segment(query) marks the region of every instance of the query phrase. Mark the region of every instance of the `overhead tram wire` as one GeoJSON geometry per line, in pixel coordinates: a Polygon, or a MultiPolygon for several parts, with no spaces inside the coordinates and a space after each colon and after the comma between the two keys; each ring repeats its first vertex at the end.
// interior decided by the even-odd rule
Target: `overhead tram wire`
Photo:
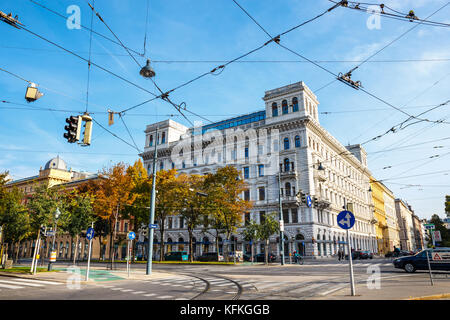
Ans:
{"type": "MultiPolygon", "coordinates": [[[[89,46],[88,68],[87,79],[86,101],[86,109],[85,113],[89,112],[88,111],[89,95],[90,75],[91,65],[91,60],[92,44],[93,24],[93,11],[91,14],[91,26],[89,46]]],[[[95,0],[93,0],[93,5],[95,5],[95,0]]]]}
{"type": "MultiPolygon", "coordinates": [[[[225,63],[216,67],[211,70],[200,75],[173,88],[165,93],[167,95],[174,91],[186,86],[193,82],[198,80],[210,74],[214,74],[218,71],[222,72],[225,67],[255,52],[260,50],[269,44],[273,42],[279,42],[280,36],[292,31],[305,24],[315,20],[316,19],[326,13],[337,7],[336,5],[335,5],[323,13],[298,25],[293,27],[286,31],[282,33],[278,36],[273,38],[261,45],[233,59],[228,61],[225,63]]],[[[128,108],[120,112],[128,111],[151,101],[152,100],[148,100],[136,105],[128,108]]]]}
{"type": "MultiPolygon", "coordinates": [[[[140,64],[136,59],[130,52],[128,49],[114,32],[104,20],[101,16],[87,0],[86,1],[87,3],[91,9],[93,13],[97,14],[96,15],[99,19],[108,29],[113,35],[120,44],[127,52],[128,54],[141,69],[142,67],[140,64]]],[[[170,100],[168,96],[164,97],[162,97],[166,94],[160,89],[154,81],[155,80],[151,79],[155,86],[160,92],[162,96],[161,95],[161,99],[171,104],[193,127],[193,123],[179,110],[181,109],[179,105],[177,105],[170,100]]],[[[122,115],[123,112],[118,113],[122,115]]],[[[157,95],[152,94],[155,96],[157,95]]]]}
{"type": "Polygon", "coordinates": [[[136,149],[140,154],[141,152],[141,150],[132,144],[128,142],[111,131],[109,130],[98,122],[95,118],[92,118],[93,121],[104,130],[111,134],[113,136],[120,140],[134,149],[136,149]]]}
{"type": "MultiPolygon", "coordinates": [[[[352,72],[357,69],[366,62],[381,52],[394,43],[413,30],[422,24],[424,22],[420,22],[419,24],[414,25],[414,26],[403,33],[374,53],[353,68],[352,68],[350,72],[352,72]]],[[[426,18],[428,18],[432,16],[443,9],[450,4],[450,2],[446,2],[448,3],[435,11],[426,18]]]]}
{"type": "MultiPolygon", "coordinates": [[[[116,44],[117,45],[121,45],[114,40],[102,34],[92,30],[92,29],[85,26],[81,24],[77,24],[76,22],[73,22],[82,28],[99,36],[107,40],[116,44]]],[[[33,0],[28,0],[31,2],[52,13],[56,15],[65,20],[67,20],[68,17],[65,16],[45,6],[44,5],[33,0]]],[[[134,53],[139,56],[144,56],[143,54],[136,51],[130,48],[127,48],[134,53]]]]}
{"type": "Polygon", "coordinates": [[[137,145],[133,137],[124,120],[122,114],[119,113],[119,116],[123,123],[123,124],[127,131],[129,135],[132,140],[134,145],[137,150],[140,150],[141,154],[142,152],[137,145]]]}
{"type": "MultiPolygon", "coordinates": [[[[251,18],[251,20],[255,22],[263,31],[265,33],[273,40],[278,38],[278,41],[275,41],[278,45],[290,52],[315,65],[323,70],[328,73],[334,76],[335,79],[338,79],[338,75],[311,60],[279,43],[279,36],[273,38],[246,10],[235,1],[237,0],[231,0],[238,5],[240,9],[244,11],[245,14],[251,18]]],[[[406,115],[410,117],[415,118],[415,117],[395,106],[391,104],[379,97],[373,94],[362,88],[357,88],[360,90],[383,103],[406,115]]],[[[333,6],[325,12],[307,21],[308,22],[314,21],[314,20],[328,12],[342,5],[343,1],[340,1],[333,6]]],[[[307,23],[303,23],[288,30],[291,31],[307,23]]],[[[432,122],[436,122],[436,121],[425,119],[421,119],[417,118],[415,119],[425,121],[432,122]]],[[[288,32],[287,31],[279,34],[283,35],[288,32]]]]}
{"type": "MultiPolygon", "coordinates": [[[[362,12],[369,12],[388,18],[405,21],[413,23],[420,23],[426,25],[433,26],[446,27],[450,27],[450,24],[441,22],[431,21],[424,19],[420,19],[416,17],[413,19],[406,14],[407,13],[402,13],[391,8],[383,4],[383,10],[379,12],[371,11],[369,7],[380,7],[381,10],[380,3],[368,3],[348,1],[348,3],[353,4],[353,6],[345,6],[345,8],[355,10],[362,12]],[[384,7],[396,13],[396,14],[384,11],[384,7]]],[[[338,3],[333,0],[328,0],[333,3],[338,3]]]]}

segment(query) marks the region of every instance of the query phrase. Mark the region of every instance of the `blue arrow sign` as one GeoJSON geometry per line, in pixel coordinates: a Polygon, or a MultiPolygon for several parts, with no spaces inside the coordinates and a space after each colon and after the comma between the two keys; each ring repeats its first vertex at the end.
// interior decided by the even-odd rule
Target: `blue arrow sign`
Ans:
{"type": "Polygon", "coordinates": [[[94,238],[94,229],[92,228],[88,228],[86,235],[86,237],[88,240],[92,240],[90,239],[94,238]]]}
{"type": "Polygon", "coordinates": [[[306,198],[306,203],[308,207],[311,207],[312,205],[312,200],[309,194],[306,198]]]}
{"type": "Polygon", "coordinates": [[[337,222],[339,226],[343,229],[348,229],[352,228],[355,223],[355,218],[352,212],[348,211],[342,211],[338,214],[337,218],[337,222]]]}
{"type": "Polygon", "coordinates": [[[136,232],[130,231],[128,234],[128,239],[130,240],[134,240],[136,236],[135,233],[136,232]]]}
{"type": "Polygon", "coordinates": [[[149,224],[149,228],[154,229],[155,229],[159,226],[156,224],[149,224]]]}

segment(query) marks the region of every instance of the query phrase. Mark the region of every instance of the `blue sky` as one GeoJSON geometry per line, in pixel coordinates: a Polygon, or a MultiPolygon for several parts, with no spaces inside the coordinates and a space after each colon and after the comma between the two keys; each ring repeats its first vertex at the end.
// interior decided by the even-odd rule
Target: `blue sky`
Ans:
{"type": "MultiPolygon", "coordinates": [[[[0,28],[0,67],[38,84],[45,96],[35,102],[23,107],[26,83],[0,71],[0,99],[19,104],[0,103],[0,171],[9,170],[14,179],[34,175],[45,162],[58,154],[74,169],[95,172],[118,161],[132,163],[139,158],[135,150],[94,124],[92,146],[85,148],[69,143],[63,138],[65,118],[76,112],[34,111],[29,108],[48,108],[84,111],[86,106],[87,63],[28,33],[1,23],[0,28]]],[[[264,43],[269,38],[230,0],[164,1],[150,0],[147,49],[146,56],[152,60],[230,60],[264,43]]],[[[432,213],[444,214],[444,195],[450,193],[450,139],[382,153],[373,152],[450,137],[449,124],[418,123],[396,133],[366,144],[370,169],[377,179],[415,176],[386,181],[386,185],[399,197],[408,201],[420,217],[430,217],[432,213]],[[423,185],[419,187],[409,187],[401,184],[423,185]],[[440,172],[432,175],[423,175],[431,172],[440,172]]],[[[233,63],[217,76],[209,75],[171,94],[171,99],[178,103],[185,102],[190,110],[213,120],[263,109],[264,91],[303,80],[313,91],[332,81],[333,77],[314,65],[303,62],[278,63],[233,63]]],[[[381,19],[381,29],[367,29],[368,14],[338,7],[319,19],[282,37],[281,43],[313,60],[364,60],[414,25],[404,21],[381,19]]],[[[448,61],[395,62],[367,62],[353,73],[353,79],[361,81],[365,89],[400,108],[410,107],[404,111],[416,114],[449,99],[450,65],[448,61]]],[[[320,112],[342,112],[319,115],[321,124],[345,145],[363,142],[381,134],[407,117],[375,99],[338,81],[317,92],[320,112]]],[[[88,58],[90,33],[85,30],[68,29],[64,20],[27,0],[2,0],[0,10],[19,15],[19,19],[28,29],[88,58]]],[[[332,5],[328,0],[240,0],[242,4],[273,36],[324,11],[332,5]]],[[[151,98],[149,94],[118,79],[93,66],[90,75],[89,110],[98,122],[107,127],[107,115],[103,113],[108,109],[119,111],[151,98]]],[[[372,60],[449,59],[450,35],[448,28],[420,25],[377,55],[372,60]]],[[[128,47],[143,52],[147,0],[124,1],[114,0],[95,0],[95,7],[111,28],[128,47]]],[[[92,61],[155,93],[152,83],[139,76],[139,68],[121,47],[94,35],[92,42],[92,61]]],[[[145,124],[166,119],[172,113],[172,119],[188,125],[169,104],[156,101],[127,112],[125,120],[138,146],[143,149],[145,124]]],[[[219,63],[175,63],[153,62],[158,85],[167,90],[210,70],[219,63]]],[[[399,11],[406,12],[413,8],[419,18],[425,18],[447,2],[439,0],[401,1],[385,0],[385,4],[399,11]]],[[[272,43],[243,60],[302,60],[272,43]]],[[[90,27],[91,11],[84,0],[59,1],[45,1],[46,6],[65,15],[68,5],[80,6],[82,24],[90,27]]],[[[320,64],[336,73],[349,71],[355,62],[327,62],[320,64]]],[[[428,120],[450,117],[448,105],[427,114],[428,120]]],[[[116,124],[108,128],[124,139],[131,141],[122,123],[116,118],[116,124]]],[[[433,16],[431,20],[449,23],[450,5],[433,16]]],[[[106,27],[94,16],[93,30],[113,38],[106,27]]],[[[141,65],[145,63],[145,57],[136,57],[141,65]]],[[[201,119],[190,117],[191,121],[201,119]]]]}

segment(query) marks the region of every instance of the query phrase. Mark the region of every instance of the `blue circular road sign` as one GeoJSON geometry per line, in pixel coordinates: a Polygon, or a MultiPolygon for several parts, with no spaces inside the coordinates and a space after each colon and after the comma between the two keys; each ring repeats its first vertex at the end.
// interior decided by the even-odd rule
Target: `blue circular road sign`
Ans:
{"type": "Polygon", "coordinates": [[[339,226],[343,229],[348,229],[352,228],[355,223],[355,217],[352,212],[348,211],[342,211],[338,214],[337,218],[337,222],[339,226]]]}
{"type": "Polygon", "coordinates": [[[312,205],[312,201],[310,196],[309,194],[306,198],[306,203],[308,207],[311,207],[312,205]]]}
{"type": "Polygon", "coordinates": [[[136,236],[135,233],[136,232],[130,231],[128,234],[129,241],[130,240],[134,240],[136,236]]]}
{"type": "Polygon", "coordinates": [[[86,237],[89,241],[90,240],[94,238],[94,229],[92,228],[88,228],[86,233],[86,237]]]}

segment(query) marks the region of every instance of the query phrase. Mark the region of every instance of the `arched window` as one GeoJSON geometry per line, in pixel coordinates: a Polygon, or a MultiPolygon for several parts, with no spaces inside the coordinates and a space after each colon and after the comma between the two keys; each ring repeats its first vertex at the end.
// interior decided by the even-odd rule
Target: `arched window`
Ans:
{"type": "Polygon", "coordinates": [[[184,160],[182,163],[182,168],[185,169],[186,167],[184,160]]]}
{"type": "Polygon", "coordinates": [[[178,250],[180,251],[184,251],[184,240],[181,236],[178,240],[178,250]]]}
{"type": "Polygon", "coordinates": [[[153,144],[153,135],[150,135],[149,142],[149,146],[152,146],[153,144]]]}
{"type": "Polygon", "coordinates": [[[296,137],[295,135],[295,147],[297,147],[297,148],[301,146],[300,139],[301,138],[297,135],[296,137]]]}
{"type": "Polygon", "coordinates": [[[285,192],[286,196],[290,196],[291,194],[291,185],[288,181],[285,185],[285,192]]]}
{"type": "Polygon", "coordinates": [[[284,161],[284,171],[286,172],[290,171],[290,163],[288,158],[285,158],[284,161]]]}
{"type": "Polygon", "coordinates": [[[295,96],[292,100],[293,110],[293,112],[297,112],[299,109],[298,104],[298,100],[295,96]]]}
{"type": "Polygon", "coordinates": [[[272,105],[272,117],[274,117],[278,116],[278,110],[277,103],[274,102],[272,105]]]}
{"type": "Polygon", "coordinates": [[[284,150],[288,150],[290,147],[289,142],[289,138],[286,137],[284,140],[284,150]]]}
{"type": "Polygon", "coordinates": [[[288,114],[288,104],[286,100],[283,100],[282,103],[282,114],[288,114]]]}

